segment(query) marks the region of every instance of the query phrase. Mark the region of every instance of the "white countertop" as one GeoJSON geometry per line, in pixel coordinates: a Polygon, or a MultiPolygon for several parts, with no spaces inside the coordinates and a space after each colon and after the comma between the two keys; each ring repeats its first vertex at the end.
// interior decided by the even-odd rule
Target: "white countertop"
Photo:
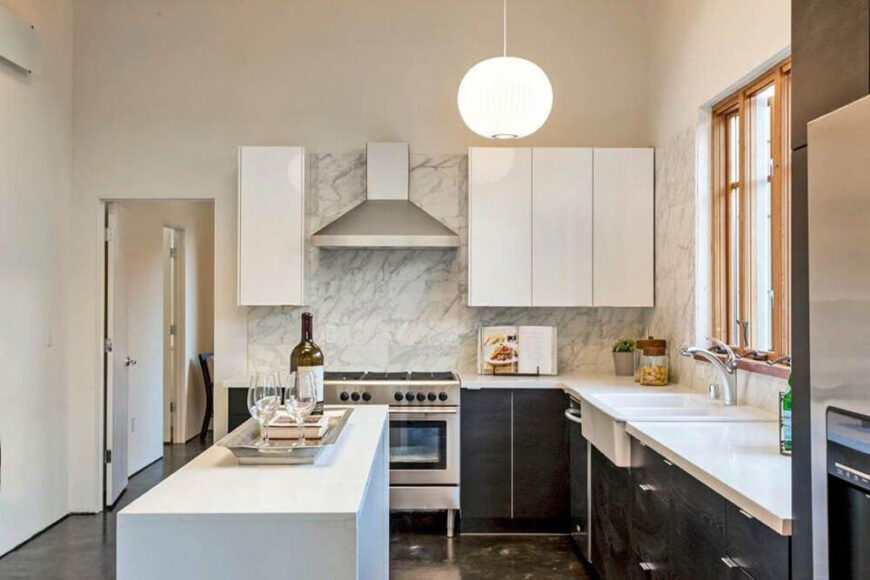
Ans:
{"type": "Polygon", "coordinates": [[[334,517],[357,514],[364,499],[373,464],[388,417],[388,408],[384,406],[356,406],[337,443],[320,454],[315,465],[239,465],[230,451],[224,447],[213,446],[122,510],[120,517],[219,514],[262,514],[334,517]]]}
{"type": "Polygon", "coordinates": [[[791,485],[791,458],[778,453],[778,423],[758,422],[710,422],[689,423],[647,422],[628,422],[627,432],[751,515],[782,535],[790,535],[792,526],[791,485]]]}

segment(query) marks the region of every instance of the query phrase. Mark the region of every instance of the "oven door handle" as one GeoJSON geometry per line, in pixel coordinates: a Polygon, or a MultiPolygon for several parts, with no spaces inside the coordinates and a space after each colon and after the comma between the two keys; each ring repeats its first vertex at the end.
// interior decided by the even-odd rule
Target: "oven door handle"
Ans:
{"type": "Polygon", "coordinates": [[[449,414],[454,415],[458,413],[457,408],[453,407],[395,407],[389,407],[389,414],[449,414]]]}

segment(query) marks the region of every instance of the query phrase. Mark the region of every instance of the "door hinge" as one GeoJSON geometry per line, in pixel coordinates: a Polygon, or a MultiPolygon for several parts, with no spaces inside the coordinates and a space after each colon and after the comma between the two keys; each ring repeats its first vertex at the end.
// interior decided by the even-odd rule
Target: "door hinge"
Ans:
{"type": "Polygon", "coordinates": [[[169,407],[170,413],[172,413],[176,412],[176,405],[174,401],[172,402],[170,402],[169,407]]]}
{"type": "Polygon", "coordinates": [[[112,462],[112,452],[110,449],[106,449],[105,452],[105,463],[108,464],[112,462]]]}
{"type": "Polygon", "coordinates": [[[109,242],[114,240],[114,232],[112,228],[110,227],[106,227],[104,231],[105,235],[104,234],[105,240],[105,241],[109,242]]]}
{"type": "Polygon", "coordinates": [[[169,334],[172,336],[176,336],[177,334],[177,327],[175,324],[171,324],[169,328],[169,334]]]}
{"type": "Polygon", "coordinates": [[[111,353],[113,350],[113,343],[111,338],[108,338],[104,339],[104,352],[107,353],[111,353]]]}
{"type": "Polygon", "coordinates": [[[177,249],[173,247],[174,248],[170,248],[169,252],[169,256],[172,258],[178,257],[177,256],[177,249]]]}

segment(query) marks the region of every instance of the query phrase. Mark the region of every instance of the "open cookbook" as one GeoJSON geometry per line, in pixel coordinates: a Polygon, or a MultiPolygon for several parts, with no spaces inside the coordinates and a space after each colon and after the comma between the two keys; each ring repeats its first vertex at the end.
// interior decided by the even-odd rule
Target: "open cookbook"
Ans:
{"type": "Polygon", "coordinates": [[[557,375],[557,328],[548,326],[492,326],[494,327],[480,327],[478,341],[478,373],[483,374],[526,375],[557,375]]]}

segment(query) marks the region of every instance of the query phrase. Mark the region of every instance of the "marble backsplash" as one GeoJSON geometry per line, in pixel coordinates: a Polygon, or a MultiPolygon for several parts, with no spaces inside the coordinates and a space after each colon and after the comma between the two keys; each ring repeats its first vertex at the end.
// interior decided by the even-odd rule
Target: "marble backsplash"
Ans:
{"type": "MultiPolygon", "coordinates": [[[[463,155],[411,155],[410,199],[458,233],[462,244],[455,250],[361,250],[308,248],[307,303],[306,307],[252,307],[248,314],[248,350],[249,370],[286,368],[292,347],[298,342],[301,312],[310,310],[315,316],[315,339],[324,351],[328,370],[456,370],[472,373],[476,367],[477,328],[482,325],[508,324],[551,325],[558,327],[558,360],[560,372],[612,373],[611,345],[620,336],[641,336],[645,332],[647,309],[631,308],[469,308],[467,304],[467,157],[463,155]]],[[[310,234],[365,199],[366,185],[365,154],[353,154],[311,154],[308,160],[307,228],[310,234]]]]}
{"type": "MultiPolygon", "coordinates": [[[[709,384],[718,381],[713,368],[710,364],[679,356],[680,346],[699,343],[695,335],[696,300],[708,300],[708,296],[696,297],[696,258],[700,253],[696,246],[696,139],[694,127],[689,127],[656,148],[656,306],[648,312],[647,325],[650,333],[669,339],[670,345],[670,372],[672,381],[690,389],[706,392],[709,384]]],[[[737,371],[738,402],[762,408],[774,413],[778,411],[778,393],[786,389],[786,380],[761,374],[737,371]]]]}

